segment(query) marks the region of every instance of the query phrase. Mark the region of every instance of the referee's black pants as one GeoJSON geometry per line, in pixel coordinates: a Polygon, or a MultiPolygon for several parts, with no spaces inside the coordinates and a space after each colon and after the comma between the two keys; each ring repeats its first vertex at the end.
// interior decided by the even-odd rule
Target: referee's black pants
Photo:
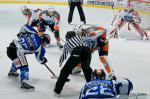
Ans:
{"type": "Polygon", "coordinates": [[[71,23],[72,21],[74,10],[76,6],[77,8],[80,16],[80,20],[84,22],[86,22],[85,16],[83,10],[82,5],[81,7],[81,2],[71,2],[70,7],[68,18],[68,23],[71,23]]]}
{"type": "Polygon", "coordinates": [[[73,48],[75,49],[73,50],[71,55],[70,58],[69,58],[64,66],[61,71],[58,79],[55,86],[54,92],[57,92],[55,93],[60,94],[62,90],[66,80],[68,78],[69,74],[71,74],[72,71],[78,63],[81,63],[81,67],[82,67],[85,78],[87,82],[91,81],[91,78],[92,70],[90,66],[91,58],[91,52],[89,48],[85,47],[75,47],[77,48],[73,48]]]}

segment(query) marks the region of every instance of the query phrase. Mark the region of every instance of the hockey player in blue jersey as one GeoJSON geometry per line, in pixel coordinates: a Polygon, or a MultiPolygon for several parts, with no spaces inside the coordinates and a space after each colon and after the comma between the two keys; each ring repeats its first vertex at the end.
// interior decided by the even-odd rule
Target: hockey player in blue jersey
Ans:
{"type": "Polygon", "coordinates": [[[9,77],[15,77],[13,76],[18,77],[19,75],[20,74],[16,71],[19,69],[20,71],[21,87],[23,89],[34,89],[34,87],[28,84],[29,78],[29,74],[28,74],[29,72],[28,63],[26,59],[26,54],[35,54],[35,56],[38,62],[42,64],[44,64],[48,61],[47,60],[44,56],[45,54],[45,50],[42,46],[41,43],[41,39],[38,34],[36,30],[30,26],[28,25],[24,25],[21,29],[17,36],[18,36],[18,40],[14,39],[10,44],[8,48],[7,46],[7,55],[12,61],[12,65],[10,70],[8,74],[9,77]]]}
{"type": "Polygon", "coordinates": [[[106,75],[103,69],[98,69],[94,70],[94,71],[92,75],[92,81],[85,84],[86,85],[82,88],[79,99],[94,99],[109,98],[115,98],[120,95],[129,95],[133,88],[132,82],[130,80],[126,79],[120,80],[121,81],[110,80],[106,80],[106,75]]]}

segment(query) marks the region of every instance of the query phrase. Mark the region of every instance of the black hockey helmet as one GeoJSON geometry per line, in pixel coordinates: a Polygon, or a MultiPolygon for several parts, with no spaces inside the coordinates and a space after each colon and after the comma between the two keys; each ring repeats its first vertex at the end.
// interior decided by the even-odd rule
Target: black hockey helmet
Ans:
{"type": "Polygon", "coordinates": [[[47,45],[45,44],[50,44],[51,40],[49,35],[47,34],[42,34],[44,35],[40,36],[42,43],[43,46],[47,45]]]}
{"type": "Polygon", "coordinates": [[[106,78],[106,74],[104,70],[102,69],[95,69],[93,73],[92,74],[92,80],[97,80],[95,79],[99,80],[97,79],[101,80],[105,80],[106,78]]]}
{"type": "Polygon", "coordinates": [[[65,37],[66,41],[70,39],[75,36],[76,36],[76,33],[73,31],[69,31],[67,32],[65,37]]]}

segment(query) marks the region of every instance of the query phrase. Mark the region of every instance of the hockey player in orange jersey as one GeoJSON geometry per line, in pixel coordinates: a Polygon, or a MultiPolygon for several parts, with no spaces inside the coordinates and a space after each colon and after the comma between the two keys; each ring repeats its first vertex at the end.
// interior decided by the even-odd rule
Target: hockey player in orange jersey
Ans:
{"type": "Polygon", "coordinates": [[[54,37],[55,37],[57,42],[57,46],[61,48],[63,47],[60,41],[60,33],[59,35],[60,28],[59,30],[60,24],[59,26],[60,20],[60,14],[54,9],[55,8],[51,6],[47,9],[49,10],[44,10],[38,15],[40,16],[39,29],[40,34],[44,34],[44,33],[46,30],[46,28],[50,28],[48,29],[50,30],[54,33],[54,37]]]}
{"type": "MultiPolygon", "coordinates": [[[[93,25],[89,27],[84,29],[82,27],[80,30],[78,34],[79,35],[83,36],[85,42],[87,43],[93,53],[96,49],[98,51],[99,55],[100,62],[102,62],[102,64],[103,64],[106,71],[108,75],[108,79],[116,79],[116,77],[112,68],[108,59],[109,43],[106,37],[106,29],[102,27],[93,25]]],[[[80,64],[73,70],[73,74],[76,70],[78,73],[80,65],[80,64]]]]}

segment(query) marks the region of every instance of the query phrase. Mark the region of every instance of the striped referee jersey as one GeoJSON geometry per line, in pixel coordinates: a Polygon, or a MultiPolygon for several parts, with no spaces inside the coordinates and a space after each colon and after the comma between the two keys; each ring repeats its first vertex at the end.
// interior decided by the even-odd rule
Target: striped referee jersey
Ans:
{"type": "Polygon", "coordinates": [[[61,57],[60,58],[59,63],[62,64],[63,62],[67,57],[68,53],[70,53],[71,54],[74,48],[79,47],[88,47],[86,42],[84,42],[83,38],[81,36],[77,36],[76,34],[76,36],[68,40],[64,46],[63,53],[61,57]]]}

